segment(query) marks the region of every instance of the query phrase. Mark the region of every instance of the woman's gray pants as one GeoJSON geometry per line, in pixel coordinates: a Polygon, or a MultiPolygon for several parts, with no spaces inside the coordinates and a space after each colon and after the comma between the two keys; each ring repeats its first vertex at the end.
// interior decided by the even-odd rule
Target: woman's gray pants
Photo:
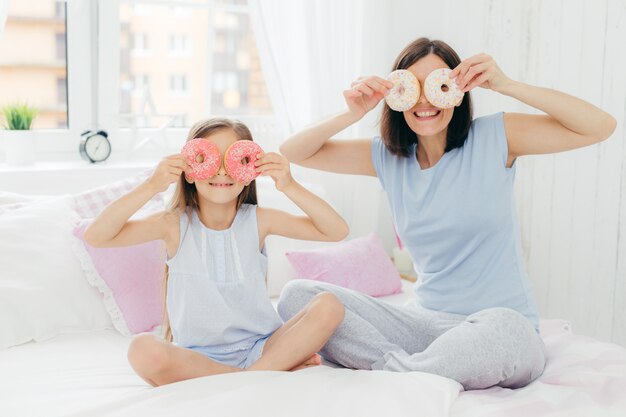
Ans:
{"type": "Polygon", "coordinates": [[[429,310],[415,306],[397,306],[357,292],[330,284],[307,280],[295,280],[288,283],[282,291],[278,304],[278,313],[285,322],[303,308],[316,294],[327,291],[337,296],[345,307],[345,318],[332,337],[320,352],[325,359],[349,368],[397,371],[419,371],[435,374],[456,380],[467,390],[485,388],[496,385],[503,387],[517,388],[525,386],[540,376],[544,369],[546,358],[545,348],[542,340],[530,322],[522,314],[507,308],[491,308],[466,316],[429,310]]]}

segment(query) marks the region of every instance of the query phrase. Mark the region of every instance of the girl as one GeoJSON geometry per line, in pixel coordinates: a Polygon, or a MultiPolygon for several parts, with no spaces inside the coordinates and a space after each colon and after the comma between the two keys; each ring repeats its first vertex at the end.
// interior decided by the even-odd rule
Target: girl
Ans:
{"type": "MultiPolygon", "coordinates": [[[[285,194],[306,213],[307,217],[294,216],[278,210],[257,207],[255,180],[246,184],[237,183],[226,173],[223,164],[215,177],[200,181],[191,179],[184,173],[191,171],[180,153],[164,158],[150,178],[126,195],[107,206],[85,232],[85,241],[97,247],[127,246],[153,240],[163,240],[167,251],[166,300],[167,322],[171,329],[166,341],[148,333],[139,335],[131,342],[128,354],[130,364],[141,377],[153,386],[157,386],[196,377],[246,370],[293,370],[320,364],[317,353],[343,319],[343,307],[334,295],[326,292],[317,296],[290,320],[283,324],[270,302],[265,289],[266,258],[263,251],[265,237],[273,234],[298,239],[339,241],[349,233],[346,223],[328,204],[304,188],[291,177],[287,160],[277,153],[265,153],[256,162],[258,172],[273,179],[277,189],[285,194]],[[139,220],[128,219],[157,193],[165,191],[172,182],[178,182],[170,209],[139,220]]],[[[224,119],[211,119],[196,124],[191,129],[187,140],[201,138],[215,142],[222,155],[235,140],[253,140],[250,131],[241,122],[224,119]]]]}
{"type": "Polygon", "coordinates": [[[339,297],[346,309],[345,318],[321,353],[329,359],[351,368],[428,372],[455,379],[467,389],[478,389],[498,385],[505,387],[522,387],[540,376],[545,364],[544,345],[538,333],[539,319],[523,264],[520,238],[513,202],[513,185],[516,159],[524,155],[560,152],[594,144],[609,137],[617,124],[612,116],[585,101],[554,90],[531,86],[509,79],[489,55],[479,54],[461,62],[455,51],[443,42],[420,38],[407,46],[396,59],[392,69],[406,69],[414,74],[422,85],[432,71],[443,68],[453,69],[451,75],[465,94],[457,108],[439,109],[421,95],[413,108],[400,113],[383,106],[380,138],[351,140],[328,140],[333,136],[359,120],[377,105],[393,84],[377,76],[359,78],[344,95],[349,110],[294,135],[281,146],[281,152],[292,161],[304,166],[333,172],[377,176],[386,192],[398,234],[410,252],[421,282],[417,287],[415,305],[404,307],[393,306],[352,291],[320,283],[294,281],[284,288],[277,308],[283,320],[291,317],[316,294],[331,291],[339,297]],[[473,120],[469,90],[480,87],[517,99],[545,113],[541,115],[500,113],[473,120]]]}

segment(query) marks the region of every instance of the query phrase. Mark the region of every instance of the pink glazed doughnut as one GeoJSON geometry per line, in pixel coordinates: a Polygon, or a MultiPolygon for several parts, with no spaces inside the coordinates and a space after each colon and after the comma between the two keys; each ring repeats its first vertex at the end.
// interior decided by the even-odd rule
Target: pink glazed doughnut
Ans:
{"type": "Polygon", "coordinates": [[[456,83],[449,78],[450,69],[446,68],[440,68],[430,73],[425,80],[424,85],[424,93],[429,102],[435,106],[442,109],[451,108],[457,105],[463,98],[464,94],[458,87],[456,83]]]}
{"type": "Polygon", "coordinates": [[[182,149],[181,153],[190,167],[192,171],[188,174],[189,178],[201,180],[207,179],[216,175],[220,168],[221,162],[221,156],[218,147],[212,142],[206,139],[196,138],[187,142],[182,149]]]}
{"type": "Polygon", "coordinates": [[[225,169],[230,177],[241,183],[249,183],[260,175],[256,170],[255,164],[258,154],[263,152],[262,148],[254,142],[250,140],[238,140],[229,147],[226,152],[224,158],[225,169]]]}

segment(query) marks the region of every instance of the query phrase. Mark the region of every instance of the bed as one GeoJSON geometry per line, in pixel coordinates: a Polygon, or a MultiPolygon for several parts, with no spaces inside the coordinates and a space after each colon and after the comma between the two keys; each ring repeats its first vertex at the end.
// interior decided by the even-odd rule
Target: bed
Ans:
{"type": "MultiPolygon", "coordinates": [[[[47,201],[42,197],[32,198],[6,193],[0,197],[0,223],[5,222],[0,237],[0,332],[0,342],[7,333],[15,342],[0,350],[0,417],[34,416],[159,416],[163,415],[276,416],[454,416],[459,417],[516,416],[626,416],[626,348],[574,334],[565,320],[542,320],[541,329],[548,351],[548,363],[543,376],[526,388],[515,390],[496,388],[479,391],[463,392],[459,384],[446,378],[417,372],[354,371],[325,365],[296,372],[257,372],[221,375],[195,379],[153,389],[136,375],[127,362],[126,353],[131,338],[114,329],[96,290],[87,284],[79,263],[74,259],[68,243],[62,243],[70,237],[63,223],[70,221],[65,200],[53,200],[48,204],[32,205],[32,218],[5,217],[33,201],[47,201]],[[40,265],[30,262],[12,262],[26,250],[16,249],[15,241],[25,233],[24,227],[31,227],[31,241],[46,233],[50,235],[37,251],[40,265]],[[27,320],[36,332],[23,335],[27,320]],[[58,323],[73,327],[74,331],[60,331],[58,323]],[[8,237],[9,226],[14,227],[17,238],[8,237]],[[22,281],[12,280],[12,274],[21,274],[22,281]],[[31,312],[30,316],[16,313],[18,309],[31,312]],[[20,228],[14,223],[20,221],[27,225],[20,228]],[[31,271],[42,271],[37,278],[31,271]],[[46,288],[52,279],[59,281],[46,288]],[[51,323],[43,326],[44,318],[51,323]],[[25,283],[24,277],[34,279],[25,283]]],[[[279,278],[269,281],[270,293],[275,293],[285,283],[279,280],[292,275],[283,259],[271,265],[268,274],[279,278]]],[[[403,304],[412,296],[411,283],[403,280],[403,292],[383,298],[386,302],[403,304]]],[[[274,254],[279,253],[295,243],[278,240],[272,243],[274,254]]],[[[32,242],[27,252],[34,251],[32,242]]]]}
{"type": "MultiPolygon", "coordinates": [[[[493,388],[485,390],[464,392],[456,382],[440,377],[417,372],[397,373],[340,369],[325,365],[296,372],[263,372],[223,375],[195,379],[152,389],[132,371],[126,359],[126,352],[130,339],[113,330],[61,335],[43,342],[33,342],[0,351],[0,416],[158,416],[162,415],[277,416],[407,416],[411,415],[472,417],[501,416],[609,416],[622,417],[626,415],[626,348],[573,334],[565,320],[542,320],[542,332],[548,351],[548,364],[542,377],[527,387],[516,390],[493,388]]],[[[387,302],[404,303],[410,296],[410,284],[405,281],[402,294],[387,297],[387,302]]]]}

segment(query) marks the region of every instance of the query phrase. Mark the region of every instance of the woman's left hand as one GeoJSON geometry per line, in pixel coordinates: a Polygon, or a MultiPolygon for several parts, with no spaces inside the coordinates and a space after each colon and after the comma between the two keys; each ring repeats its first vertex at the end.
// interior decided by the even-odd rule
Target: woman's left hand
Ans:
{"type": "Polygon", "coordinates": [[[257,172],[260,172],[264,176],[271,176],[274,181],[277,190],[282,191],[290,185],[294,181],[290,173],[290,165],[288,160],[283,156],[277,153],[271,152],[269,153],[263,153],[258,155],[258,160],[254,163],[257,167],[257,172]]]}
{"type": "Polygon", "coordinates": [[[501,70],[493,58],[489,55],[482,53],[463,60],[449,75],[450,78],[456,78],[456,82],[458,86],[463,92],[467,92],[478,86],[498,92],[511,81],[501,70]]]}

